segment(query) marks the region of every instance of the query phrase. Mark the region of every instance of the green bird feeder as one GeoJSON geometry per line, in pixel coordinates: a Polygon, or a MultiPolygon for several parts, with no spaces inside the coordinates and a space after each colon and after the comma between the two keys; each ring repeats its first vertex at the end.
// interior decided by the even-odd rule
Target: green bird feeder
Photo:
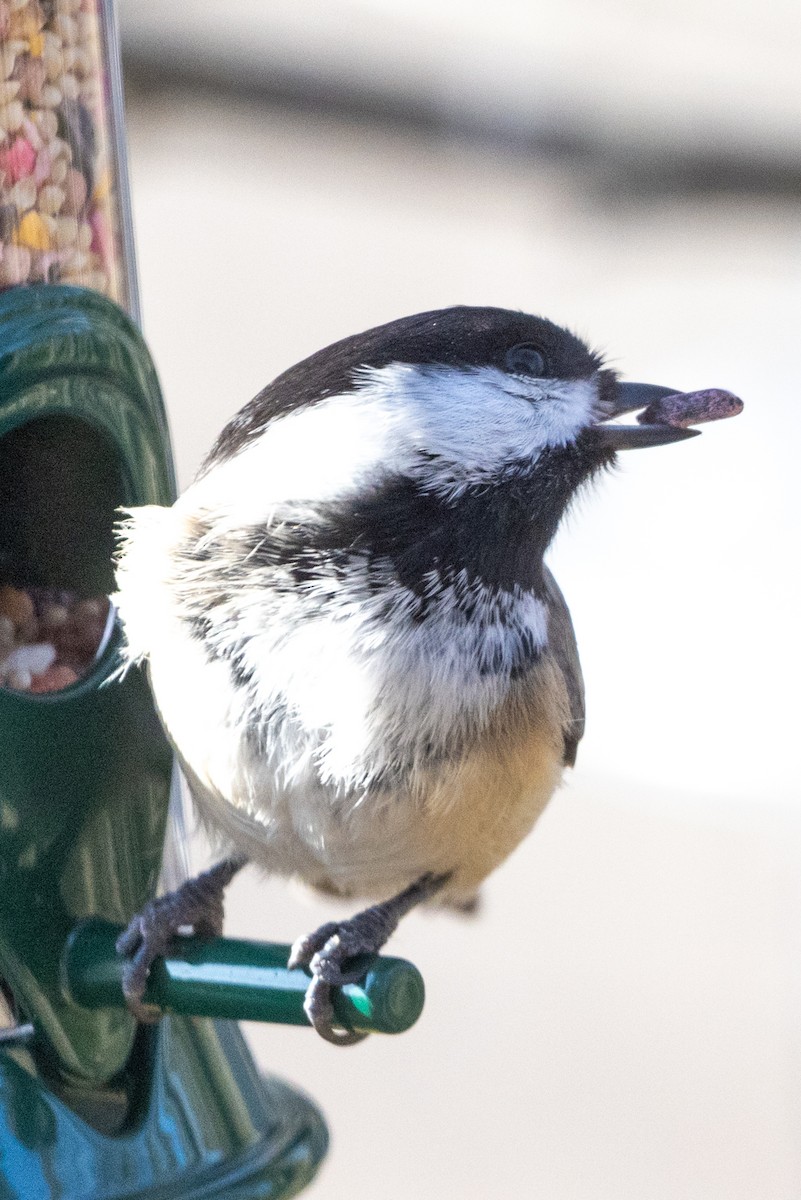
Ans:
{"type": "MultiPolygon", "coordinates": [[[[288,947],[239,941],[178,939],[173,952],[155,964],[146,996],[168,1014],[159,1026],[139,1028],[123,1004],[117,931],[155,894],[161,871],[175,766],[141,671],[120,672],[120,639],[111,613],[88,663],[8,667],[25,636],[25,613],[8,614],[20,597],[58,609],[61,595],[98,617],[92,605],[113,591],[113,533],[119,506],[172,503],[176,493],[167,426],[155,371],[138,327],[123,144],[117,39],[110,5],[92,0],[16,4],[0,35],[0,66],[7,81],[0,140],[0,873],[0,1200],[254,1200],[295,1195],[313,1176],[327,1148],[326,1126],[312,1103],[283,1083],[260,1077],[235,1022],[237,1018],[305,1024],[302,1003],[308,974],[287,968],[288,947]]],[[[422,981],[415,968],[399,959],[365,958],[362,977],[335,996],[335,1013],[345,1028],[396,1034],[414,1023],[423,1005],[422,981]]]]}

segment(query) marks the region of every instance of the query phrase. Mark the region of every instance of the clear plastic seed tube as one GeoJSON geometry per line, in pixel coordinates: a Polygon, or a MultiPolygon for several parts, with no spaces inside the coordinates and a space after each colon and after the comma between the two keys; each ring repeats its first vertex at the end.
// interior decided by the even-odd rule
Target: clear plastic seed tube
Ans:
{"type": "Polygon", "coordinates": [[[111,0],[0,0],[0,290],[22,285],[56,283],[75,284],[99,291],[138,318],[125,161],[122,98],[115,14],[111,0]]]}

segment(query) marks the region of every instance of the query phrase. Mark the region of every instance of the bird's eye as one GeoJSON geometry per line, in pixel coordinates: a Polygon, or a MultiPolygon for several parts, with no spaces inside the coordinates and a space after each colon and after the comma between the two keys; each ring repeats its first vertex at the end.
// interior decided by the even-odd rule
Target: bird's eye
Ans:
{"type": "Polygon", "coordinates": [[[544,376],[546,366],[544,356],[533,344],[521,344],[511,348],[506,354],[506,367],[511,373],[530,376],[537,378],[544,376]]]}

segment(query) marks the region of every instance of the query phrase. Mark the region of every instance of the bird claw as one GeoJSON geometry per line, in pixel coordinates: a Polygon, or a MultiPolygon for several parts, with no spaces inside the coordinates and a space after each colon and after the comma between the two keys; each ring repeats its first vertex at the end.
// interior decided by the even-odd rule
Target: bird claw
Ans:
{"type": "Polygon", "coordinates": [[[315,974],[312,966],[313,976],[307,988],[304,1004],[304,1010],[312,1026],[322,1038],[332,1044],[340,1046],[353,1045],[366,1039],[368,1034],[345,1029],[335,1025],[335,1015],[332,1000],[332,989],[334,985],[323,979],[319,974],[315,974]]]}
{"type": "Polygon", "coordinates": [[[350,1045],[363,1040],[367,1035],[335,1026],[331,989],[356,982],[364,976],[364,967],[343,971],[344,963],[361,955],[376,955],[397,927],[399,919],[419,903],[435,894],[447,880],[447,875],[425,874],[398,895],[372,906],[341,922],[328,922],[313,932],[298,939],[292,947],[288,962],[289,967],[307,967],[313,975],[305,995],[304,1009],[312,1025],[321,1037],[336,1045],[350,1045]]]}
{"type": "Polygon", "coordinates": [[[223,920],[223,892],[232,877],[243,864],[240,860],[225,860],[198,877],[188,880],[174,891],[148,902],[131,920],[116,942],[116,951],[127,959],[122,972],[122,990],[129,1011],[140,1021],[147,1024],[157,1023],[164,1014],[160,1008],[143,1000],[151,968],[155,960],[166,953],[174,937],[187,927],[200,937],[213,937],[221,935],[223,920]]]}
{"type": "Polygon", "coordinates": [[[157,1006],[145,1003],[143,998],[152,964],[166,949],[177,930],[172,920],[173,906],[162,901],[172,901],[174,893],[157,900],[151,901],[138,913],[134,916],[125,930],[117,939],[116,951],[127,958],[122,975],[122,988],[127,1007],[135,1018],[145,1024],[156,1024],[163,1014],[157,1006]]]}
{"type": "Polygon", "coordinates": [[[358,914],[354,918],[341,922],[328,922],[315,931],[300,938],[293,944],[289,959],[289,967],[307,967],[312,975],[304,1002],[304,1010],[317,1033],[326,1040],[337,1045],[352,1045],[364,1039],[369,1035],[336,1027],[332,998],[333,989],[358,980],[363,976],[363,970],[343,971],[344,963],[359,955],[376,953],[385,942],[387,934],[376,934],[374,923],[360,921],[366,914],[358,914]]]}
{"type": "Polygon", "coordinates": [[[328,922],[316,930],[297,939],[292,945],[287,966],[291,969],[310,965],[312,959],[338,931],[339,927],[336,922],[328,922]]]}

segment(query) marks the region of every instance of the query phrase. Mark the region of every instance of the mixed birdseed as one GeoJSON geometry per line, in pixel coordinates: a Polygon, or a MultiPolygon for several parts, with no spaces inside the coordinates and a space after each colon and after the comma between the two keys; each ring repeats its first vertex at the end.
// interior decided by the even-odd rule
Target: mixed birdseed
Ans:
{"type": "Polygon", "coordinates": [[[21,588],[5,585],[0,587],[0,686],[14,690],[38,693],[58,691],[76,682],[87,673],[107,644],[113,623],[113,616],[108,596],[81,598],[69,591],[44,588],[21,588]]]}
{"type": "Polygon", "coordinates": [[[70,283],[90,287],[120,302],[113,164],[105,110],[106,81],[97,0],[0,0],[0,290],[26,283],[70,283]]]}

